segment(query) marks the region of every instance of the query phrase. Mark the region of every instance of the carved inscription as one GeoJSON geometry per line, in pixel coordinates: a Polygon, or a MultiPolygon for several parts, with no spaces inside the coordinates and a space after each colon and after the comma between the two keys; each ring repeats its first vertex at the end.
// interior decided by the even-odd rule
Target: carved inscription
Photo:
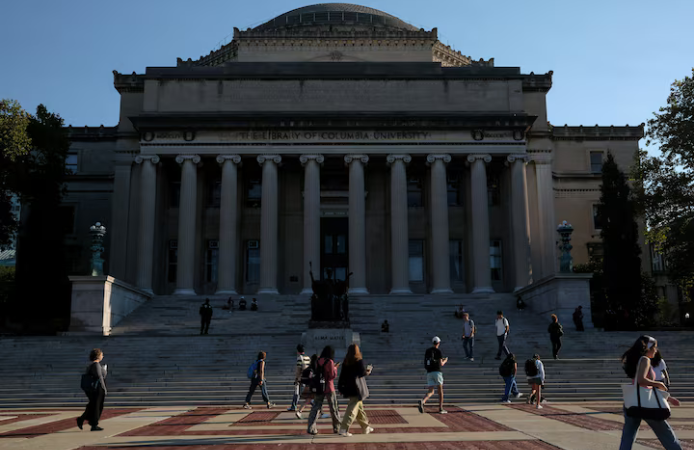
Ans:
{"type": "Polygon", "coordinates": [[[274,131],[260,130],[258,131],[250,131],[222,133],[221,137],[232,140],[273,141],[289,141],[304,140],[313,141],[317,140],[324,141],[370,140],[376,141],[381,140],[423,140],[431,137],[431,132],[425,131],[274,131]]]}

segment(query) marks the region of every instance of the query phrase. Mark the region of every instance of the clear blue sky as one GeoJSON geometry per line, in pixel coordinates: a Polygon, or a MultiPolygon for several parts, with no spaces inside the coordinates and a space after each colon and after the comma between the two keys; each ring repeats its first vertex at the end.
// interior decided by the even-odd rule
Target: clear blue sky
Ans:
{"type": "MultiPolygon", "coordinates": [[[[671,82],[690,73],[694,62],[693,30],[694,0],[585,0],[581,1],[535,0],[363,0],[360,4],[382,10],[424,29],[438,27],[440,40],[474,59],[494,57],[496,66],[519,66],[524,73],[554,71],[554,85],[548,96],[548,118],[554,125],[635,125],[645,121],[665,102],[671,82]]],[[[234,26],[244,28],[259,24],[289,10],[311,4],[312,0],[129,0],[107,1],[83,0],[2,0],[0,4],[0,98],[15,98],[32,113],[40,102],[62,115],[67,125],[117,125],[120,98],[113,87],[112,70],[143,73],[147,66],[175,66],[177,57],[197,59],[230,38],[234,26]]]]}

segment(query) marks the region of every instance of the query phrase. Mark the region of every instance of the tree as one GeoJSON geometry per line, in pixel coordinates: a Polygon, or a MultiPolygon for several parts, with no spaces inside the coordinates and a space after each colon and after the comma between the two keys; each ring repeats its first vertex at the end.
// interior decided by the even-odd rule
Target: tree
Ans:
{"type": "Polygon", "coordinates": [[[664,255],[670,280],[680,287],[685,299],[691,301],[694,287],[694,260],[691,256],[694,252],[694,68],[691,76],[674,82],[671,87],[666,106],[660,108],[648,122],[647,145],[659,145],[660,155],[651,157],[646,151],[639,152],[639,162],[634,175],[643,187],[639,195],[641,207],[647,222],[647,236],[650,243],[654,244],[656,249],[664,255]]]}

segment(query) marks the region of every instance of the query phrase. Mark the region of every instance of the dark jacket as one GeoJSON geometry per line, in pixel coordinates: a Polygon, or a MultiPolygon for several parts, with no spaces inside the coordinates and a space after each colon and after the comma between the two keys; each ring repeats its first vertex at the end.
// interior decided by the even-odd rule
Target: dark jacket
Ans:
{"type": "Polygon", "coordinates": [[[101,389],[107,392],[105,381],[106,373],[105,369],[97,362],[94,361],[89,363],[85,372],[91,375],[93,379],[97,380],[98,378],[99,382],[97,386],[97,390],[101,389]]]}
{"type": "Polygon", "coordinates": [[[199,309],[199,313],[201,317],[203,320],[210,320],[213,314],[213,310],[212,306],[207,304],[203,304],[199,309]]]}
{"type": "Polygon", "coordinates": [[[359,392],[356,383],[357,378],[363,377],[367,375],[365,366],[363,360],[360,360],[355,363],[349,365],[343,364],[339,378],[338,383],[339,392],[345,397],[354,397],[359,396],[359,392]]]}
{"type": "Polygon", "coordinates": [[[550,332],[550,337],[553,339],[559,339],[559,338],[564,335],[562,326],[557,322],[553,322],[549,325],[548,330],[549,334],[550,332]]]}

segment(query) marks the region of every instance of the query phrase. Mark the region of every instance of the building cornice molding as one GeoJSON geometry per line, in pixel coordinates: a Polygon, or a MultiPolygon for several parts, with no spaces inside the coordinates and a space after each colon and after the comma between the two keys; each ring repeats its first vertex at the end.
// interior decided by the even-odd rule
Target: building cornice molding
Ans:
{"type": "Polygon", "coordinates": [[[573,126],[564,125],[563,127],[552,126],[551,131],[551,140],[586,140],[597,141],[620,140],[633,140],[637,141],[643,138],[645,134],[645,122],[637,126],[602,126],[596,125],[593,127],[573,126]]]}
{"type": "Polygon", "coordinates": [[[122,74],[115,70],[113,70],[114,82],[114,87],[119,93],[138,92],[144,92],[144,83],[146,76],[135,72],[129,75],[122,74]]]}

